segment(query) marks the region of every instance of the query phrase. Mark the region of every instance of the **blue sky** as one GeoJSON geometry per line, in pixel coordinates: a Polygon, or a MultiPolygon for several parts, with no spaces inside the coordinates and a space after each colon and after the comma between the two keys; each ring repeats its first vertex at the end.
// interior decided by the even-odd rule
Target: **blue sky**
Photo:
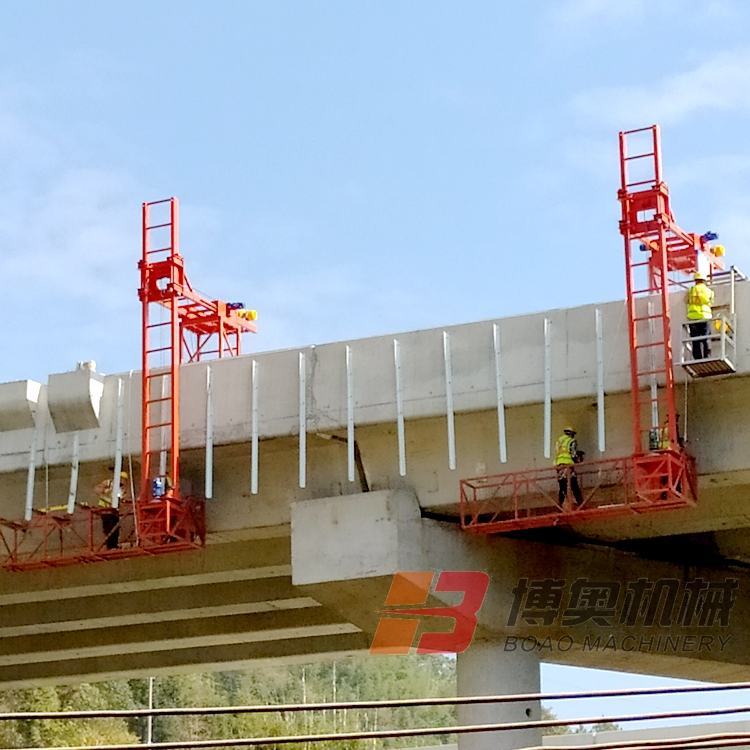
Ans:
{"type": "MultiPolygon", "coordinates": [[[[604,699],[580,699],[548,702],[548,707],[560,718],[598,717],[632,715],[661,712],[708,710],[750,705],[750,690],[734,690],[704,693],[677,695],[633,696],[604,699]]],[[[639,689],[697,684],[689,681],[668,679],[663,677],[602,670],[594,670],[551,664],[542,664],[542,693],[573,691],[639,689]]],[[[623,729],[637,729],[649,727],[678,726],[724,722],[746,721],[749,716],[747,712],[721,716],[636,721],[620,723],[623,729]]]]}
{"type": "MultiPolygon", "coordinates": [[[[750,7],[727,0],[500,2],[385,1],[269,2],[6,2],[0,8],[0,268],[5,329],[2,380],[46,376],[93,357],[104,372],[128,370],[139,362],[139,310],[136,299],[140,201],[176,195],[182,199],[184,251],[193,282],[212,295],[241,300],[260,310],[260,333],[251,344],[261,350],[372,335],[619,298],[623,295],[622,247],[617,228],[617,130],[660,122],[664,129],[665,166],[678,220],[689,231],[718,230],[733,262],[750,267],[750,156],[746,143],[750,114],[750,7]]],[[[545,670],[545,688],[609,685],[613,677],[545,670]]]]}
{"type": "Polygon", "coordinates": [[[214,2],[44,3],[7,0],[0,10],[0,270],[4,284],[5,353],[2,379],[36,377],[71,368],[77,359],[95,358],[104,372],[128,370],[138,362],[137,264],[140,201],[177,194],[183,202],[183,247],[193,280],[212,295],[241,299],[261,312],[261,332],[251,344],[261,350],[454,323],[622,297],[624,283],[615,199],[617,129],[660,121],[664,128],[666,167],[679,220],[687,229],[719,231],[735,262],[747,261],[750,156],[745,148],[750,102],[750,49],[746,34],[750,12],[742,3],[575,0],[545,3],[447,2],[214,2]]]}

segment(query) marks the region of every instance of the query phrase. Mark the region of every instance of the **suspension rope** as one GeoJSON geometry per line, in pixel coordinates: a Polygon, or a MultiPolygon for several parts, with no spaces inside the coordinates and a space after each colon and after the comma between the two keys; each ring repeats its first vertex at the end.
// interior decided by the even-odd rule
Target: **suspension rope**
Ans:
{"type": "Polygon", "coordinates": [[[131,433],[132,423],[132,383],[134,370],[130,369],[128,376],[128,414],[126,432],[127,436],[128,456],[128,471],[130,490],[130,496],[133,509],[133,516],[134,530],[136,545],[140,545],[139,532],[139,526],[137,514],[138,511],[136,502],[132,455],[131,433]]]}

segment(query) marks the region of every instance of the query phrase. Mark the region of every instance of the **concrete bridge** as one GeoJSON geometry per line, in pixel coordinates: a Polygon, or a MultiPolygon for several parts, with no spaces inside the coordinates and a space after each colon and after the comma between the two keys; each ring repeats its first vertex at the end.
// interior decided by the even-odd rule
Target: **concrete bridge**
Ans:
{"type": "MultiPolygon", "coordinates": [[[[622,301],[211,362],[211,409],[207,408],[206,363],[185,366],[182,379],[183,474],[197,492],[207,489],[208,542],[204,550],[22,573],[0,572],[0,687],[244,665],[249,662],[345,654],[368,648],[395,571],[484,570],[492,578],[473,647],[459,657],[459,689],[464,693],[532,691],[538,687],[538,660],[712,680],[747,679],[750,669],[750,534],[750,419],[750,345],[742,336],[742,323],[750,318],[750,286],[740,283],[735,294],[740,334],[735,376],[689,381],[678,367],[679,395],[688,449],[697,457],[700,503],[694,508],[643,514],[509,536],[474,537],[457,526],[458,486],[462,477],[549,466],[548,447],[565,422],[575,424],[589,461],[631,453],[627,319],[622,301]],[[672,582],[680,591],[694,578],[719,588],[727,578],[736,581],[730,623],[620,622],[618,617],[571,626],[511,617],[520,581],[612,581],[623,589],[637,580],[672,582]],[[680,635],[678,646],[655,638],[680,635]],[[544,421],[546,393],[551,401],[549,422],[544,421]]],[[[22,519],[27,500],[36,510],[68,502],[73,456],[78,454],[77,502],[94,502],[93,484],[106,477],[119,444],[125,464],[137,474],[140,439],[139,372],[103,376],[85,369],[50,376],[47,385],[25,381],[0,385],[0,517],[22,519]]],[[[534,715],[539,706],[512,706],[507,717],[534,715]]],[[[459,594],[431,592],[431,602],[456,603],[459,594]]],[[[469,720],[483,719],[482,708],[473,708],[469,720]]]]}

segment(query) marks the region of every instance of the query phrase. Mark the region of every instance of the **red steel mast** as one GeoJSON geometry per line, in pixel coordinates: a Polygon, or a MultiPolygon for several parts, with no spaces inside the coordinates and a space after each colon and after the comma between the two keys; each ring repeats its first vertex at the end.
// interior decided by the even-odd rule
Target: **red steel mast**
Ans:
{"type": "Polygon", "coordinates": [[[213,357],[238,356],[241,351],[241,333],[257,331],[253,312],[239,309],[241,304],[207,299],[191,285],[185,273],[184,260],[179,250],[179,207],[177,197],[142,204],[142,259],[139,264],[141,280],[139,295],[142,305],[142,457],[140,490],[136,505],[136,513],[140,544],[145,547],[192,541],[201,534],[202,522],[196,520],[196,505],[191,498],[183,496],[180,478],[180,366],[186,362],[194,362],[213,357]],[[159,470],[155,469],[156,452],[163,456],[159,470]]]}

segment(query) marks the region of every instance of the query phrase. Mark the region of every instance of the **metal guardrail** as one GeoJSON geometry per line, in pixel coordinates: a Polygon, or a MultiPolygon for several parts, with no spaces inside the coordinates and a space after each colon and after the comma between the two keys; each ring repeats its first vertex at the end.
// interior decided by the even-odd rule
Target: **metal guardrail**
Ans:
{"type": "Polygon", "coordinates": [[[547,701],[644,696],[698,694],[750,690],[750,681],[732,683],[627,689],[486,695],[340,702],[317,702],[286,704],[223,706],[203,707],[170,707],[131,709],[109,709],[66,711],[0,712],[0,721],[75,719],[132,718],[199,715],[203,716],[299,712],[312,711],[353,710],[497,704],[536,701],[547,701]]]}
{"type": "MultiPolygon", "coordinates": [[[[666,694],[705,693],[746,689],[750,688],[750,682],[717,685],[686,686],[643,689],[460,697],[283,705],[200,707],[89,711],[0,713],[0,721],[152,717],[168,715],[205,715],[324,710],[334,708],[338,710],[446,705],[458,705],[560,700],[666,694]]],[[[750,705],[728,707],[575,718],[435,727],[424,727],[357,732],[258,737],[226,738],[97,746],[97,750],[181,750],[208,748],[240,747],[398,738],[509,731],[595,724],[603,722],[622,722],[717,716],[750,712],[750,705]]],[[[624,741],[596,744],[605,750],[651,748],[666,750],[689,747],[727,747],[744,745],[750,741],[750,731],[657,740],[624,741]]],[[[51,750],[94,750],[93,746],[78,747],[58,747],[51,750]]],[[[584,746],[576,746],[567,750],[584,750],[584,746]]]]}
{"type": "Polygon", "coordinates": [[[694,460],[686,453],[669,450],[659,450],[636,456],[583,462],[573,466],[584,502],[574,507],[571,486],[567,487],[566,502],[560,502],[557,468],[550,467],[463,479],[460,483],[459,509],[462,529],[477,533],[494,533],[596,520],[635,513],[670,510],[695,504],[694,460]]]}
{"type": "MultiPolygon", "coordinates": [[[[53,748],[29,748],[25,750],[183,750],[209,748],[252,747],[267,745],[276,745],[382,739],[510,731],[605,723],[717,716],[750,712],[750,705],[734,707],[589,717],[579,717],[572,719],[552,719],[546,720],[400,729],[393,729],[356,732],[233,738],[102,745],[92,746],[61,746],[53,748]]],[[[628,747],[685,747],[684,740],[670,739],[663,744],[634,743],[628,747]]],[[[702,743],[697,746],[715,747],[713,735],[695,738],[702,743]]],[[[732,734],[739,745],[750,740],[750,732],[732,734]]],[[[1,750],[13,750],[8,747],[1,750]]]]}

